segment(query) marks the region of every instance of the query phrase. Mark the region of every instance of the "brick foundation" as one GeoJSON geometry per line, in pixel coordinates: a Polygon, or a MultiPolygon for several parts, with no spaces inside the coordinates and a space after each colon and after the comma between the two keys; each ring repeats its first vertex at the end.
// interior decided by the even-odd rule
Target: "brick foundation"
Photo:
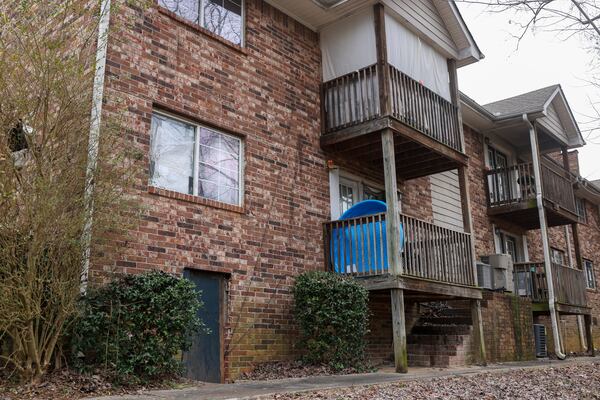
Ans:
{"type": "Polygon", "coordinates": [[[484,297],[482,301],[482,317],[488,362],[499,362],[529,360],[535,358],[535,351],[533,333],[533,321],[530,301],[508,294],[484,291],[484,297]]]}

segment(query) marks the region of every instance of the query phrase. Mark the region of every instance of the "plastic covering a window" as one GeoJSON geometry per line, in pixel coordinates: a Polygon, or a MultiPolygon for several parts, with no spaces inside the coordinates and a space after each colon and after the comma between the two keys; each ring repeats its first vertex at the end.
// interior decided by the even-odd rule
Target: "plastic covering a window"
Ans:
{"type": "Polygon", "coordinates": [[[192,194],[193,180],[193,167],[195,136],[195,130],[194,126],[160,115],[154,114],[152,118],[152,131],[150,160],[151,164],[151,185],[157,187],[184,193],[192,194]]]}
{"type": "Polygon", "coordinates": [[[199,135],[200,146],[199,165],[198,188],[198,195],[204,197],[230,204],[239,204],[240,194],[240,139],[204,128],[200,128],[199,135]]]}
{"type": "Polygon", "coordinates": [[[449,74],[446,58],[408,29],[392,16],[386,13],[385,18],[386,35],[387,41],[388,62],[399,70],[446,99],[450,101],[449,74]]]}
{"type": "Polygon", "coordinates": [[[158,0],[159,5],[173,12],[183,18],[201,26],[231,42],[238,45],[242,45],[242,31],[243,27],[242,14],[242,0],[158,0]]]}
{"type": "Polygon", "coordinates": [[[323,80],[327,81],[376,63],[376,50],[373,9],[370,7],[361,12],[341,20],[323,29],[320,35],[320,39],[322,55],[323,73],[323,80]]]}

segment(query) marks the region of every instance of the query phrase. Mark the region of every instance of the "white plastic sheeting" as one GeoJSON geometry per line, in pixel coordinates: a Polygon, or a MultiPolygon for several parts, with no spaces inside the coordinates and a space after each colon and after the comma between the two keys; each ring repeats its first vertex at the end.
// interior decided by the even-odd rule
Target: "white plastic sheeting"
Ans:
{"type": "Polygon", "coordinates": [[[449,76],[446,58],[412,32],[405,27],[396,19],[391,14],[385,13],[385,22],[387,41],[388,62],[392,65],[412,78],[420,82],[427,87],[447,100],[450,100],[449,76]]]}
{"type": "Polygon", "coordinates": [[[376,63],[376,49],[373,8],[369,7],[363,11],[339,21],[323,29],[320,36],[323,70],[323,80],[327,81],[376,63]]]}

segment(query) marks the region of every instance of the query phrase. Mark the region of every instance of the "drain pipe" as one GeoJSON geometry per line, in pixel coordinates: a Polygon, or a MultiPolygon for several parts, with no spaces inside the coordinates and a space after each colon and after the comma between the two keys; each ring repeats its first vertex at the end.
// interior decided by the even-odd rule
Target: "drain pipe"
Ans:
{"type": "MultiPolygon", "coordinates": [[[[577,321],[579,337],[581,346],[584,351],[588,351],[585,335],[583,315],[577,315],[577,321]]],[[[572,251],[571,238],[569,226],[565,225],[564,227],[565,237],[567,248],[569,261],[569,265],[571,268],[575,268],[575,263],[573,259],[572,251]]]]}
{"type": "Polygon", "coordinates": [[[85,294],[87,290],[90,260],[91,250],[91,238],[94,204],[93,200],[94,178],[97,167],[98,150],[100,137],[100,132],[105,73],[107,53],[111,0],[101,0],[100,5],[95,70],[92,93],[92,102],[91,117],[88,144],[88,157],[87,161],[86,174],[84,198],[85,212],[84,217],[84,225],[82,235],[83,255],[82,270],[80,280],[80,293],[85,294]]]}
{"type": "Polygon", "coordinates": [[[535,183],[536,197],[542,240],[548,292],[549,309],[553,334],[555,351],[556,356],[561,360],[566,358],[566,355],[562,352],[560,335],[557,320],[558,315],[555,308],[555,302],[554,283],[552,277],[552,268],[546,218],[543,203],[541,172],[541,165],[539,156],[537,140],[535,128],[528,118],[527,114],[523,114],[522,118],[529,128],[530,144],[531,144],[535,183]]]}

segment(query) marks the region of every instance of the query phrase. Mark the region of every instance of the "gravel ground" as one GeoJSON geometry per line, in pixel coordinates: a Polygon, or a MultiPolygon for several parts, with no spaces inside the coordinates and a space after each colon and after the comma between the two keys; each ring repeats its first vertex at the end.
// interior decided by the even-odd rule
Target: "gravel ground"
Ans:
{"type": "Polygon", "coordinates": [[[320,400],[363,399],[383,400],[400,399],[480,399],[484,400],[501,399],[521,399],[525,400],[534,399],[600,399],[600,363],[596,363],[558,367],[548,367],[539,369],[519,370],[502,373],[487,373],[465,376],[438,378],[428,380],[328,390],[308,393],[286,394],[275,395],[269,399],[275,400],[308,399],[320,400]]]}

